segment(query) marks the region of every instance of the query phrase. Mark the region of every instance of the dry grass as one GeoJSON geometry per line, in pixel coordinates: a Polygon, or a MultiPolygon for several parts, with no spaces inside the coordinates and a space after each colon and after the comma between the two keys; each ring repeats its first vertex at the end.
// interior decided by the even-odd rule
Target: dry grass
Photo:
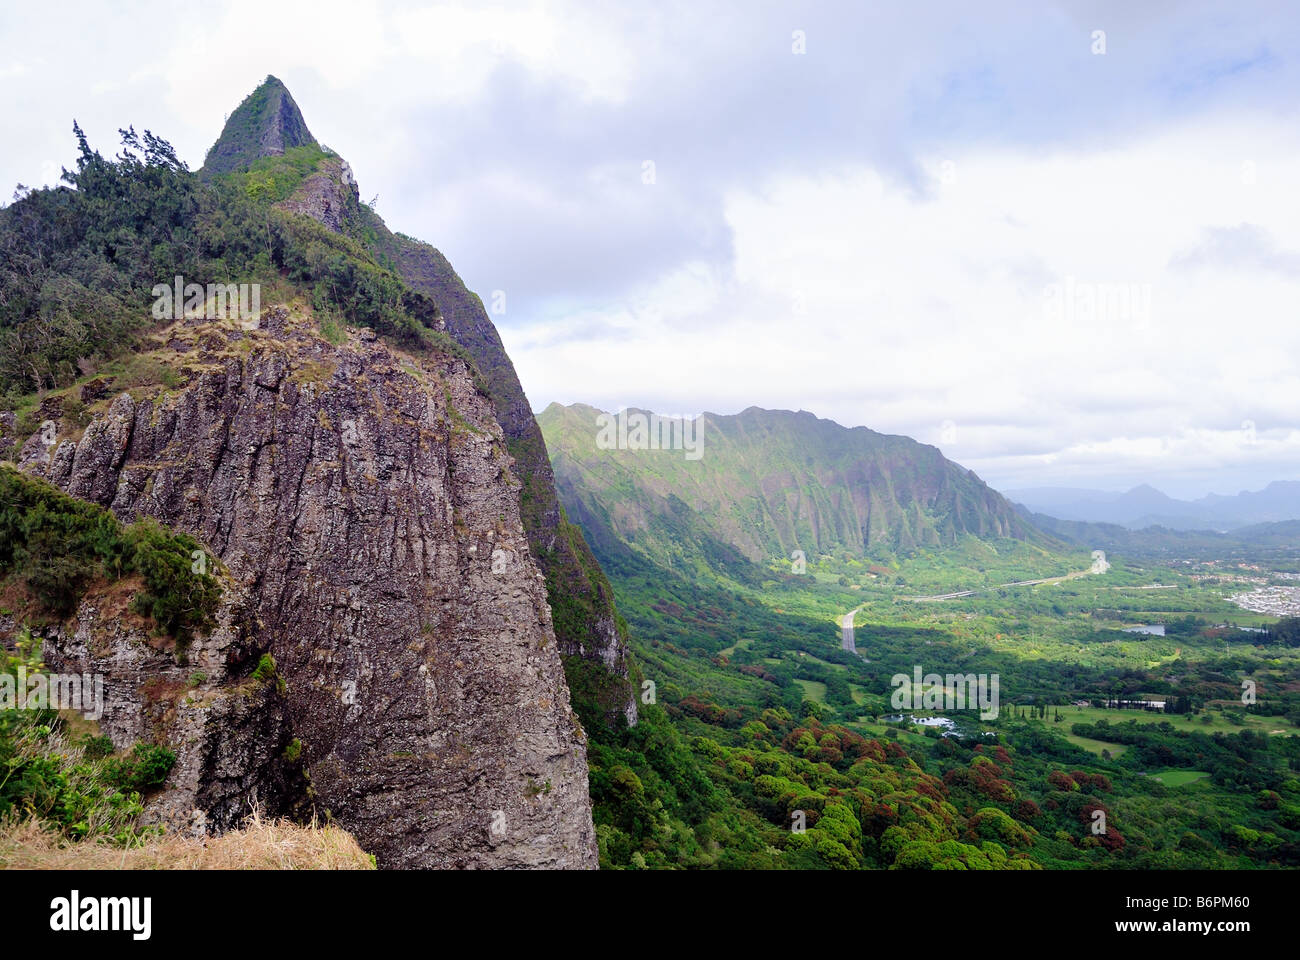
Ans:
{"type": "Polygon", "coordinates": [[[0,824],[0,869],[126,869],[130,870],[201,869],[227,870],[246,869],[281,870],[304,869],[374,869],[373,861],[346,831],[331,825],[302,826],[283,820],[265,820],[256,812],[246,820],[243,828],[203,840],[164,836],[149,839],[143,846],[125,849],[95,842],[70,842],[32,820],[0,824]]]}

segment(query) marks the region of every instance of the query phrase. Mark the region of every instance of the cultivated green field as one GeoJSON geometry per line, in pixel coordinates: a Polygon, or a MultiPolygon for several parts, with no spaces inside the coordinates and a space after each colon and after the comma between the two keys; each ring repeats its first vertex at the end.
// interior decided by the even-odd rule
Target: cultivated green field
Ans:
{"type": "Polygon", "coordinates": [[[1127,749],[1125,745],[1107,742],[1070,734],[1065,736],[1069,742],[1081,747],[1089,752],[1099,756],[1107,753],[1112,758],[1118,758],[1127,749]]]}
{"type": "Polygon", "coordinates": [[[1162,712],[1133,709],[1116,709],[1068,706],[1060,708],[1063,720],[1068,723],[1093,723],[1104,720],[1113,726],[1134,722],[1144,725],[1157,725],[1168,722],[1176,731],[1190,731],[1234,733],[1244,729],[1273,734],[1292,734],[1300,732],[1293,724],[1281,718],[1237,712],[1238,722],[1231,721],[1222,711],[1212,708],[1197,715],[1166,715],[1162,712]]]}
{"type": "Polygon", "coordinates": [[[1180,787],[1208,777],[1210,773],[1203,771],[1173,769],[1152,772],[1148,776],[1152,779],[1158,780],[1168,787],[1180,787]]]}

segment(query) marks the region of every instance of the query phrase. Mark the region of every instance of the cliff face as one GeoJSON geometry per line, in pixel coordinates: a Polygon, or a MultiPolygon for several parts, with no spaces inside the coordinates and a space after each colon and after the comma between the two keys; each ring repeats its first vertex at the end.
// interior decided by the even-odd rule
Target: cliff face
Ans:
{"type": "Polygon", "coordinates": [[[102,671],[110,677],[105,730],[119,747],[144,738],[172,743],[180,758],[154,814],[229,826],[255,795],[275,812],[312,803],[328,811],[387,867],[595,867],[597,857],[587,785],[585,738],[571,707],[543,581],[521,522],[518,485],[492,403],[477,391],[465,363],[440,352],[408,356],[355,329],[337,347],[320,337],[305,309],[275,307],[257,323],[183,321],[169,328],[157,353],[183,384],[117,394],[79,437],[27,441],[20,465],[77,497],[107,506],[122,520],[149,516],[196,537],[221,561],[226,588],[216,630],[190,647],[184,664],[113,612],[112,597],[87,595],[74,618],[47,636],[46,658],[55,671],[102,671]]]}
{"type": "Polygon", "coordinates": [[[695,428],[700,454],[694,461],[678,450],[607,450],[596,447],[599,411],[586,405],[552,405],[540,414],[566,502],[599,546],[628,542],[660,564],[671,565],[689,551],[705,563],[727,565],[735,560],[759,563],[803,549],[808,555],[843,550],[864,558],[911,554],[919,548],[950,547],[967,537],[990,541],[1013,539],[1044,545],[1051,541],[1018,515],[1013,506],[974,474],[945,458],[937,448],[859,427],[850,429],[807,413],[750,408],[734,416],[703,414],[695,428]]]}
{"type": "MultiPolygon", "coordinates": [[[[559,501],[546,445],[516,373],[498,333],[480,299],[469,291],[441,252],[429,245],[391,232],[375,213],[359,203],[359,190],[351,168],[339,157],[328,157],[279,207],[314,219],[332,231],[364,242],[414,289],[429,296],[438,306],[450,336],[468,351],[485,380],[514,464],[512,469],[520,485],[520,509],[530,551],[543,572],[559,645],[572,680],[580,685],[604,718],[635,725],[638,712],[624,628],[615,609],[612,589],[578,528],[567,520],[559,501]]],[[[249,154],[244,142],[287,141],[294,137],[271,132],[251,139],[240,132],[236,111],[210,155],[204,171],[229,172],[275,150],[249,154]]],[[[240,108],[247,116],[263,117],[270,127],[307,131],[294,105],[294,119],[284,124],[269,103],[293,100],[277,79],[269,78],[240,108]]]]}
{"type": "Polygon", "coordinates": [[[296,103],[283,83],[273,76],[269,76],[227,119],[221,136],[205,158],[204,174],[215,175],[239,169],[259,157],[283,154],[289,148],[316,143],[296,103]]]}
{"type": "Polygon", "coordinates": [[[485,377],[521,483],[521,509],[530,547],[546,578],[549,600],[555,614],[557,635],[563,654],[600,665],[607,675],[598,696],[606,712],[620,712],[630,726],[637,721],[637,702],[629,674],[627,640],[614,606],[613,591],[578,527],[568,521],[560,504],[546,444],[514,368],[480,299],[468,290],[444,256],[432,246],[382,230],[379,235],[384,251],[395,260],[399,272],[416,289],[426,293],[438,303],[450,335],[470,352],[485,377]]]}
{"type": "MultiPolygon", "coordinates": [[[[253,803],[274,814],[310,815],[310,790],[299,760],[293,758],[293,736],[288,699],[274,676],[253,676],[261,652],[246,591],[226,576],[215,629],[191,642],[181,663],[172,643],[153,635],[152,625],[132,613],[130,603],[136,584],[129,580],[89,590],[70,619],[41,628],[44,660],[53,672],[100,675],[103,684],[99,730],[121,750],[139,742],[167,744],[177,756],[162,792],[149,799],[146,817],[184,835],[201,836],[239,826],[253,803]]],[[[0,636],[12,635],[20,625],[14,617],[0,617],[0,636]]]]}

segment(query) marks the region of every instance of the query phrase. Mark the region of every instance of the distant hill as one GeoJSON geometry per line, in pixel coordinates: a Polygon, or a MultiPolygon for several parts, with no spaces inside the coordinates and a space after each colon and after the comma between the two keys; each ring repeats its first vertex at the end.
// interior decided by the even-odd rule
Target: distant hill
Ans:
{"type": "Polygon", "coordinates": [[[1034,513],[1022,505],[1018,507],[1023,517],[1045,532],[1082,548],[1122,552],[1135,556],[1170,558],[1287,558],[1295,556],[1300,542],[1300,519],[1249,525],[1227,531],[1174,529],[1156,524],[1137,531],[1121,525],[1061,519],[1050,515],[1034,513]]]}
{"type": "Polygon", "coordinates": [[[1250,525],[1300,519],[1300,481],[1276,481],[1259,491],[1244,491],[1232,496],[1214,494],[1192,501],[1178,500],[1144,484],[1121,493],[1076,488],[1046,487],[1003,491],[1006,497],[1034,512],[1065,520],[1118,525],[1136,530],[1157,526],[1178,530],[1230,530],[1250,525]]]}
{"type": "Polygon", "coordinates": [[[612,551],[620,541],[662,565],[674,567],[701,563],[739,575],[745,566],[802,550],[807,556],[844,550],[854,557],[880,559],[954,545],[967,538],[991,541],[1010,539],[1045,544],[1052,542],[972,472],[945,458],[935,447],[860,427],[850,429],[805,412],[749,408],[734,416],[703,413],[698,426],[701,447],[695,460],[683,450],[602,449],[598,442],[600,410],[583,404],[553,404],[537,416],[551,454],[561,501],[587,532],[597,553],[612,551]]]}

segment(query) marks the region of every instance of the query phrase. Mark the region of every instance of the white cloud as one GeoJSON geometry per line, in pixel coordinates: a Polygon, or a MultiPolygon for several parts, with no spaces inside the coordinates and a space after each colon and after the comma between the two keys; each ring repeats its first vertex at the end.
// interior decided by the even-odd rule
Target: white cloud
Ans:
{"type": "Polygon", "coordinates": [[[1260,469],[1261,481],[1297,473],[1300,400],[1293,358],[1300,353],[1297,277],[1279,271],[1253,272],[1203,262],[1195,273],[1181,268],[1176,257],[1220,225],[1252,224],[1271,240],[1268,250],[1300,251],[1300,196],[1285,180],[1298,159],[1296,139],[1262,117],[1187,124],[1114,149],[1065,152],[955,150],[957,178],[919,198],[865,167],[818,177],[786,176],[728,194],[725,208],[735,247],[731,272],[697,270],[687,285],[675,274],[626,301],[582,312],[581,337],[551,344],[543,331],[505,333],[529,395],[539,407],[554,399],[733,412],[751,404],[808,409],[840,421],[939,443],[943,421],[955,422],[958,436],[944,451],[1005,486],[1078,482],[1083,476],[1149,478],[1178,490],[1180,474],[1226,467],[1260,469]],[[1151,311],[1087,311],[1081,291],[1109,284],[1149,291],[1151,311]],[[1049,282],[1076,291],[1073,311],[1051,316],[1043,290],[1049,282]],[[1243,152],[1256,158],[1257,178],[1247,184],[1240,175],[1243,152]],[[1244,420],[1258,424],[1253,443],[1241,442],[1244,420]]]}
{"type": "Polygon", "coordinates": [[[616,101],[624,99],[632,74],[632,62],[619,23],[595,19],[579,5],[531,2],[517,5],[450,4],[395,12],[390,23],[400,52],[426,65],[430,73],[420,93],[432,100],[462,100],[473,97],[487,83],[492,72],[506,62],[517,64],[540,80],[559,80],[576,84],[585,98],[616,101]]]}
{"type": "Polygon", "coordinates": [[[571,2],[206,2],[185,6],[144,0],[125,15],[104,5],[13,5],[0,16],[6,142],[0,181],[50,184],[73,158],[70,122],[76,116],[97,148],[112,153],[118,126],[154,129],[197,166],[227,115],[269,71],[289,84],[315,136],[345,155],[390,225],[440,246],[473,289],[507,291],[510,313],[497,319],[530,398],[726,412],[754,404],[797,408],[938,443],[946,420],[957,426],[944,451],[1002,483],[1074,482],[1088,469],[1114,483],[1214,484],[1213,470],[1257,486],[1300,469],[1285,438],[1298,419],[1294,370],[1300,229],[1294,97],[1300,22],[1284,4],[1244,0],[1227,12],[1205,4],[971,4],[941,0],[928,18],[860,4],[666,4],[650,10],[571,2]],[[1128,284],[1151,309],[1089,316],[1087,298],[1049,315],[1044,287],[1104,295],[1128,284]],[[1245,419],[1258,425],[1249,450],[1192,438],[1236,431],[1245,419]],[[1105,58],[1087,52],[1099,16],[1109,33],[1105,58]],[[791,55],[790,31],[807,30],[807,54],[791,55]],[[640,183],[643,160],[657,162],[656,186],[640,183]],[[149,56],[104,56],[147,45],[149,56]],[[57,37],[58,57],[40,54],[57,37]]]}

